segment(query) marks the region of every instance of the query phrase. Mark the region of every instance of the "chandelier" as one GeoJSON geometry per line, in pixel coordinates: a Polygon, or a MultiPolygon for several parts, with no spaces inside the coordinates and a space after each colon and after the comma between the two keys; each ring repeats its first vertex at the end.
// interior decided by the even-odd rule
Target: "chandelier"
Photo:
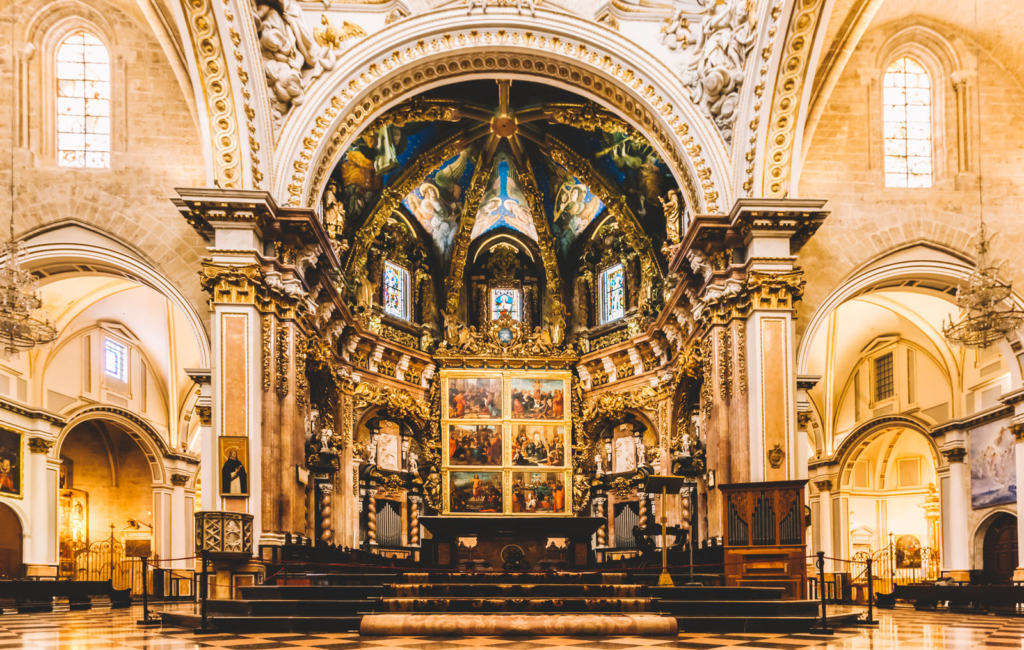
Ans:
{"type": "Polygon", "coordinates": [[[22,351],[52,342],[57,336],[56,328],[44,317],[43,321],[35,317],[35,312],[41,308],[42,304],[38,289],[38,280],[35,275],[21,268],[20,261],[22,251],[19,243],[13,237],[13,226],[9,240],[3,244],[2,254],[6,257],[0,265],[0,354],[5,358],[15,357],[22,351]]]}
{"type": "Polygon", "coordinates": [[[1024,313],[1003,302],[1012,295],[1012,285],[997,278],[999,268],[990,265],[988,258],[989,243],[986,237],[985,223],[981,221],[976,268],[957,289],[956,302],[961,311],[959,320],[943,324],[943,334],[947,341],[955,345],[979,348],[986,348],[1004,338],[1024,324],[1024,313]]]}

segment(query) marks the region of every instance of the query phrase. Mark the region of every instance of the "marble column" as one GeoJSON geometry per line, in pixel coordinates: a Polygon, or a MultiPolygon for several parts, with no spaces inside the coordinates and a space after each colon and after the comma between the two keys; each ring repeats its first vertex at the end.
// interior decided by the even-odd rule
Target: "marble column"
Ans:
{"type": "Polygon", "coordinates": [[[1015,437],[1015,460],[1018,491],[1017,489],[1018,537],[1018,566],[1014,574],[1014,581],[1024,580],[1024,526],[1020,525],[1019,518],[1024,511],[1024,504],[1021,497],[1021,486],[1024,486],[1024,421],[1015,421],[1011,426],[1011,430],[1015,437]]]}
{"type": "Polygon", "coordinates": [[[191,477],[189,474],[176,472],[171,474],[170,480],[172,485],[170,505],[170,558],[176,561],[162,563],[160,568],[187,569],[194,563],[181,559],[192,555],[192,547],[194,542],[191,538],[189,521],[193,515],[186,506],[186,500],[185,487],[191,477]]]}
{"type": "MultiPolygon", "coordinates": [[[[25,530],[24,559],[25,564],[55,566],[57,562],[57,529],[59,496],[57,483],[59,462],[51,469],[48,454],[56,442],[46,438],[34,437],[28,440],[29,452],[27,477],[26,504],[31,510],[30,526],[25,530]]],[[[44,571],[40,568],[31,571],[44,571]]]]}
{"type": "Polygon", "coordinates": [[[968,514],[969,504],[967,498],[969,466],[964,462],[968,452],[961,445],[941,450],[949,465],[949,497],[943,504],[943,517],[946,521],[949,533],[946,553],[948,560],[947,567],[956,579],[969,579],[970,562],[969,557],[969,531],[968,514]]]}
{"type": "MultiPolygon", "coordinates": [[[[815,481],[815,486],[818,490],[819,498],[819,529],[818,533],[819,545],[818,551],[823,551],[827,559],[834,556],[833,543],[833,529],[831,495],[833,484],[831,480],[826,479],[815,481]]],[[[825,573],[834,572],[833,561],[825,559],[825,573]]]]}

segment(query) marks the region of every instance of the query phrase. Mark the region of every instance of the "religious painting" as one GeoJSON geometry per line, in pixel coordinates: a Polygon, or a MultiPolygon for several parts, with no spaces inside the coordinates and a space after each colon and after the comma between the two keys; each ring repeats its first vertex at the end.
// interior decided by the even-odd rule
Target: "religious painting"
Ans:
{"type": "Polygon", "coordinates": [[[450,258],[453,240],[458,228],[458,217],[462,197],[473,174],[472,149],[467,149],[445,162],[439,169],[430,173],[420,185],[407,195],[402,204],[419,222],[434,241],[437,250],[446,261],[450,258]]]}
{"type": "Polygon", "coordinates": [[[970,430],[971,497],[972,508],[976,509],[1017,502],[1016,487],[1015,440],[1005,422],[995,421],[970,430]]]}
{"type": "Polygon", "coordinates": [[[482,198],[470,236],[472,240],[489,231],[501,227],[506,227],[522,233],[537,242],[538,236],[533,220],[532,207],[518,184],[515,163],[507,152],[502,151],[495,156],[488,187],[482,198]]]}
{"type": "Polygon", "coordinates": [[[449,477],[450,513],[456,513],[499,514],[503,512],[503,471],[451,471],[449,477]]]}
{"type": "Polygon", "coordinates": [[[502,411],[501,407],[502,403],[501,379],[497,377],[451,377],[448,381],[448,406],[447,417],[451,419],[501,419],[502,411]]]}
{"type": "Polygon", "coordinates": [[[22,497],[23,493],[22,479],[23,475],[23,437],[20,433],[5,429],[0,429],[0,495],[22,497]]]}
{"type": "Polygon", "coordinates": [[[400,437],[397,433],[397,426],[395,426],[396,432],[387,432],[383,431],[378,435],[376,460],[379,468],[392,471],[397,471],[401,470],[400,463],[400,437]]]}
{"type": "Polygon", "coordinates": [[[511,464],[517,466],[550,467],[560,467],[565,465],[566,459],[564,427],[555,425],[527,424],[517,424],[511,443],[511,464]]]}
{"type": "Polygon", "coordinates": [[[512,514],[564,514],[566,510],[566,489],[564,472],[520,471],[512,471],[512,514]]]}
{"type": "Polygon", "coordinates": [[[221,480],[221,495],[230,497],[249,496],[249,481],[248,470],[249,466],[248,443],[248,437],[223,437],[218,438],[219,446],[219,464],[221,480]]]}
{"type": "Polygon", "coordinates": [[[623,436],[615,439],[613,445],[613,472],[618,473],[629,472],[636,469],[636,446],[635,439],[631,436],[623,436]]]}
{"type": "Polygon", "coordinates": [[[563,420],[565,413],[565,382],[561,379],[553,379],[522,377],[514,377],[511,381],[511,417],[515,419],[563,420]]]}
{"type": "Polygon", "coordinates": [[[448,428],[447,453],[447,465],[482,466],[501,466],[503,457],[502,424],[450,424],[448,428]]]}
{"type": "Polygon", "coordinates": [[[568,254],[570,248],[575,240],[605,209],[603,202],[591,192],[589,187],[549,158],[545,158],[542,165],[535,167],[537,171],[543,170],[544,174],[538,174],[538,183],[544,186],[545,182],[548,188],[546,206],[554,216],[553,233],[564,254],[568,254]]]}
{"type": "Polygon", "coordinates": [[[897,536],[894,544],[897,568],[921,568],[922,564],[922,550],[920,540],[916,535],[905,534],[897,536]]]}

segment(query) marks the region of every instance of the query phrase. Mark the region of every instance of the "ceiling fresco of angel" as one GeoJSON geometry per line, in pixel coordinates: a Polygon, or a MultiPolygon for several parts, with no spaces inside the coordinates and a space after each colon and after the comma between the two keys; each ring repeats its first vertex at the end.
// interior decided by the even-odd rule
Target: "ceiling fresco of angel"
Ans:
{"type": "Polygon", "coordinates": [[[531,82],[475,80],[439,87],[399,104],[373,121],[347,151],[333,173],[345,210],[348,238],[366,224],[385,187],[403,187],[404,196],[396,206],[412,224],[419,224],[446,272],[465,215],[472,213],[476,220],[468,227],[469,242],[499,231],[523,236],[535,242],[549,235],[560,258],[570,260],[609,212],[600,196],[622,196],[657,251],[666,239],[666,217],[661,199],[677,184],[650,143],[623,119],[571,91],[531,82]],[[563,149],[583,159],[588,178],[581,178],[555,161],[551,152],[563,149]],[[430,153],[453,142],[458,153],[442,161],[430,153]],[[549,227],[539,233],[533,210],[542,204],[549,227]],[[530,199],[531,193],[540,195],[537,204],[530,199]],[[480,189],[470,197],[473,184],[480,189]]]}

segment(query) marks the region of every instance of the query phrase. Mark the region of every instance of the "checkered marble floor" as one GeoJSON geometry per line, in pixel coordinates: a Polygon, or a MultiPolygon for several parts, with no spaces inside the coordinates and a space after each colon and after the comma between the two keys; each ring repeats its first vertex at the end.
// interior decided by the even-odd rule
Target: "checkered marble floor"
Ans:
{"type": "MultiPolygon", "coordinates": [[[[198,650],[204,648],[227,650],[467,650],[475,648],[502,650],[539,650],[561,648],[577,650],[629,650],[637,648],[680,648],[694,650],[734,649],[797,650],[951,650],[1024,648],[1024,619],[1017,618],[916,612],[911,609],[879,613],[880,624],[875,628],[850,628],[838,631],[835,635],[734,633],[730,634],[681,634],[676,638],[633,638],[629,637],[577,638],[551,637],[520,639],[485,637],[446,639],[416,637],[364,638],[348,633],[298,635],[282,633],[195,635],[190,631],[176,628],[138,628],[134,622],[141,617],[141,607],[128,610],[101,610],[24,615],[6,614],[0,617],[0,649],[63,650],[198,650]]],[[[178,606],[191,612],[192,605],[178,606]]]]}

